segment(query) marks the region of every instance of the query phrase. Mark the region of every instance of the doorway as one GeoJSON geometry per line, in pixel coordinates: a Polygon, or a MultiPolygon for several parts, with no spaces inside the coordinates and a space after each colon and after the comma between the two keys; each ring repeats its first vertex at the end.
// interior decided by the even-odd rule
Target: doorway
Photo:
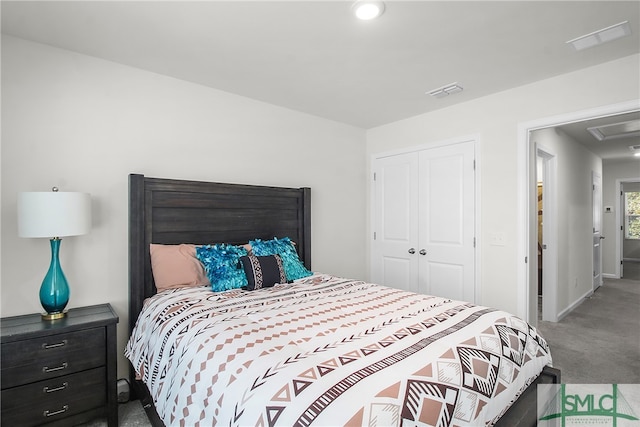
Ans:
{"type": "MultiPolygon", "coordinates": [[[[536,198],[538,202],[536,206],[537,216],[537,266],[538,276],[537,297],[530,298],[537,304],[535,309],[539,316],[539,320],[556,322],[558,320],[557,311],[558,274],[557,270],[558,246],[557,219],[557,187],[556,154],[546,147],[536,143],[536,198]]],[[[532,291],[536,288],[532,286],[532,291]]]]}
{"type": "MultiPolygon", "coordinates": [[[[572,123],[603,117],[613,116],[638,111],[639,100],[632,101],[546,118],[524,123],[518,124],[518,167],[520,171],[518,177],[519,209],[518,213],[519,219],[518,236],[521,243],[518,249],[519,259],[523,261],[518,264],[518,282],[517,286],[518,304],[517,314],[532,324],[536,324],[538,316],[538,297],[537,293],[538,273],[538,266],[537,228],[536,160],[537,156],[536,145],[530,135],[536,130],[552,128],[572,123]]],[[[544,263],[547,259],[543,258],[543,274],[547,267],[544,263]]],[[[569,312],[574,306],[569,306],[562,312],[569,312]]],[[[543,277],[543,296],[546,290],[543,277]]],[[[545,299],[543,297],[543,312],[545,299]]]]}
{"type": "Polygon", "coordinates": [[[618,216],[616,215],[616,249],[616,255],[618,271],[616,273],[616,278],[621,278],[635,280],[640,280],[640,239],[638,239],[638,233],[636,228],[629,229],[629,225],[627,222],[627,214],[631,213],[635,214],[638,197],[640,193],[640,177],[621,179],[616,180],[618,216]]]}

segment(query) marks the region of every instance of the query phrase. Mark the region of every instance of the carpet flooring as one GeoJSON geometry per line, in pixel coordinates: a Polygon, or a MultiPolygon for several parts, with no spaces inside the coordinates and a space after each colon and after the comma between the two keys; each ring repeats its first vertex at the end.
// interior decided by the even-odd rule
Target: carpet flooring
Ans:
{"type": "MultiPolygon", "coordinates": [[[[135,400],[125,403],[120,403],[118,406],[118,427],[151,427],[151,423],[148,418],[139,400],[135,400]]],[[[96,419],[96,420],[76,427],[107,427],[107,423],[106,419],[96,419]]]]}
{"type": "Polygon", "coordinates": [[[538,328],[550,346],[554,366],[562,371],[562,383],[586,384],[640,383],[640,280],[622,279],[605,279],[603,285],[591,296],[559,322],[539,322],[538,328]]]}

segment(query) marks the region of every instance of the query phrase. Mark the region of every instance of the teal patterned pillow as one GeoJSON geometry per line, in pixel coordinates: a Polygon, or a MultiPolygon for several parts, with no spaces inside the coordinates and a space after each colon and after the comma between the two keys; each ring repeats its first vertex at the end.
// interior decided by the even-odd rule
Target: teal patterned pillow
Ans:
{"type": "Polygon", "coordinates": [[[281,239],[275,238],[273,240],[263,241],[259,239],[250,241],[252,254],[256,256],[261,256],[278,255],[281,257],[286,276],[289,281],[311,276],[313,273],[305,268],[304,264],[300,260],[292,241],[287,236],[281,239]]]}
{"type": "Polygon", "coordinates": [[[243,269],[239,261],[241,256],[247,256],[248,252],[245,248],[237,246],[224,244],[196,246],[196,255],[203,265],[214,292],[218,292],[226,290],[240,288],[247,285],[247,280],[243,269]]]}

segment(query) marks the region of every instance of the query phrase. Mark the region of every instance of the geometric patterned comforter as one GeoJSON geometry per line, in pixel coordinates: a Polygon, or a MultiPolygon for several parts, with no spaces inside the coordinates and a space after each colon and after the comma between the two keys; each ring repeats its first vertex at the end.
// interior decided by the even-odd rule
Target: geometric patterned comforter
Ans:
{"type": "Polygon", "coordinates": [[[336,426],[340,425],[361,426],[477,426],[492,425],[551,360],[547,344],[534,328],[508,313],[468,303],[412,293],[374,284],[317,274],[288,284],[249,292],[238,290],[215,293],[208,286],[164,291],[147,300],[125,350],[126,355],[151,392],[158,413],[166,425],[199,426],[223,425],[236,426],[336,426]]]}

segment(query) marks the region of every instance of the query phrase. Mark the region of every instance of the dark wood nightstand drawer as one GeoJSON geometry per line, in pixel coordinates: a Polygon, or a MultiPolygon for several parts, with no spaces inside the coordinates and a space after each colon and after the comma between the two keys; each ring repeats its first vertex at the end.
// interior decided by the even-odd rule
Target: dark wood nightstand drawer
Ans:
{"type": "Polygon", "coordinates": [[[52,321],[46,321],[37,313],[2,318],[0,322],[0,387],[0,425],[5,426],[32,426],[65,427],[88,423],[99,417],[106,417],[109,427],[118,427],[117,378],[117,357],[116,326],[119,318],[109,303],[69,309],[65,317],[52,321]]]}
{"type": "Polygon", "coordinates": [[[3,425],[12,426],[29,426],[56,421],[106,404],[106,368],[101,367],[66,376],[3,390],[1,396],[2,420],[3,425]]]}
{"type": "Polygon", "coordinates": [[[105,365],[106,356],[105,343],[105,328],[93,328],[85,330],[48,336],[3,344],[2,349],[1,365],[2,373],[2,389],[28,383],[53,378],[88,369],[105,365]]]}

